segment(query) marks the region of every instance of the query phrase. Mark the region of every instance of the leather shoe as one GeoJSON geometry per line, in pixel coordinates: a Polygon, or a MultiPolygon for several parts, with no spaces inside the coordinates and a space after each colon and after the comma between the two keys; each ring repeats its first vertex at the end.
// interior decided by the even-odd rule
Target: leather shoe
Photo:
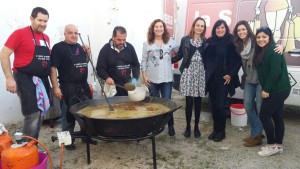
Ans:
{"type": "Polygon", "coordinates": [[[262,144],[262,139],[264,138],[260,135],[254,138],[250,138],[252,139],[248,140],[249,141],[243,144],[245,147],[252,147],[257,146],[262,144]]]}
{"type": "Polygon", "coordinates": [[[190,128],[186,128],[185,133],[184,131],[184,136],[185,138],[189,138],[191,136],[191,132],[190,128]]]}
{"type": "Polygon", "coordinates": [[[221,142],[224,138],[225,140],[225,134],[226,136],[225,131],[219,131],[215,136],[213,140],[216,142],[221,142]]]}
{"type": "Polygon", "coordinates": [[[194,128],[194,137],[196,138],[200,138],[201,137],[201,133],[199,129],[200,128],[196,128],[195,130],[194,128]]]}
{"type": "Polygon", "coordinates": [[[209,141],[210,140],[214,140],[215,137],[218,132],[215,130],[208,136],[209,141]]]}
{"type": "MultiPolygon", "coordinates": [[[[251,139],[252,141],[252,139],[251,135],[248,136],[243,139],[244,142],[249,142],[251,139]]],[[[262,134],[261,134],[257,136],[257,138],[261,138],[262,139],[266,137],[262,134]]]]}
{"type": "Polygon", "coordinates": [[[247,142],[251,140],[252,139],[251,135],[248,136],[243,139],[244,142],[247,142]]]}
{"type": "Polygon", "coordinates": [[[82,142],[85,143],[86,143],[87,140],[88,142],[88,143],[93,145],[97,145],[98,142],[97,141],[90,138],[82,138],[82,142]]]}
{"type": "Polygon", "coordinates": [[[175,130],[173,124],[172,126],[168,126],[168,135],[170,136],[174,136],[175,134],[175,130]]]}
{"type": "Polygon", "coordinates": [[[69,145],[65,145],[65,149],[70,150],[75,150],[75,148],[76,148],[74,144],[73,143],[69,145]]]}

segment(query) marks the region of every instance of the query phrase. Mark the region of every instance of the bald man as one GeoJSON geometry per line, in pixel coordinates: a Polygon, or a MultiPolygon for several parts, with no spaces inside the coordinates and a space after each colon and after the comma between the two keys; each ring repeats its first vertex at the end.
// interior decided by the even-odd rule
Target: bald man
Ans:
{"type": "MultiPolygon", "coordinates": [[[[65,40],[58,43],[53,46],[51,56],[51,75],[50,77],[53,89],[54,96],[61,100],[63,99],[67,107],[67,110],[63,110],[61,119],[62,131],[69,131],[70,133],[74,132],[75,123],[75,119],[73,115],[69,112],[69,108],[73,105],[79,102],[79,99],[82,100],[92,99],[92,97],[89,86],[87,82],[88,70],[89,55],[91,50],[89,46],[85,45],[81,46],[81,45],[77,43],[78,39],[78,30],[76,25],[69,24],[65,26],[64,34],[65,40]]],[[[70,150],[75,150],[74,140],[73,138],[72,144],[65,147],[70,150]]],[[[89,140],[91,144],[96,144],[97,142],[90,139],[89,140]]]]}

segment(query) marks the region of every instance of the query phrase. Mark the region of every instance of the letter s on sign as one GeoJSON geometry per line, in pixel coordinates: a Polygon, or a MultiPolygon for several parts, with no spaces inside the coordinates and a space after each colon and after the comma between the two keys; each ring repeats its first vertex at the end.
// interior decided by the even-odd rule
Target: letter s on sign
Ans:
{"type": "Polygon", "coordinates": [[[232,17],[228,17],[232,15],[232,12],[229,10],[222,10],[221,12],[220,10],[219,17],[219,18],[225,20],[228,25],[230,25],[232,21],[231,18],[232,17]]]}

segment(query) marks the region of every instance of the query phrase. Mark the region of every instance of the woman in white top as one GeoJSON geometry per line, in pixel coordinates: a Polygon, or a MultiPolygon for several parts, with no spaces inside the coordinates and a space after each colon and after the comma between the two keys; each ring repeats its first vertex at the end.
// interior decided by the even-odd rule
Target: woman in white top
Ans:
{"type": "MultiPolygon", "coordinates": [[[[142,75],[144,82],[148,87],[150,92],[150,96],[166,98],[167,99],[171,99],[172,87],[173,76],[171,59],[173,55],[177,52],[179,47],[174,40],[170,38],[170,35],[166,27],[166,24],[160,19],[155,19],[149,27],[147,35],[147,41],[143,45],[142,61],[141,64],[142,75]]],[[[169,136],[175,136],[175,131],[173,126],[174,124],[174,119],[172,114],[172,116],[168,123],[168,132],[169,136]]]]}

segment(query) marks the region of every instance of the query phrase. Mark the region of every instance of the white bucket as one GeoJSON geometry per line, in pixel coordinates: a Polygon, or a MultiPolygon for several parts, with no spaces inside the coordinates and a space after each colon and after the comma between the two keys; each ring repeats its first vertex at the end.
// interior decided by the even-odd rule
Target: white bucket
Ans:
{"type": "Polygon", "coordinates": [[[242,127],[247,125],[247,114],[244,108],[244,105],[242,104],[232,104],[230,105],[231,115],[231,124],[234,126],[242,127]]]}

